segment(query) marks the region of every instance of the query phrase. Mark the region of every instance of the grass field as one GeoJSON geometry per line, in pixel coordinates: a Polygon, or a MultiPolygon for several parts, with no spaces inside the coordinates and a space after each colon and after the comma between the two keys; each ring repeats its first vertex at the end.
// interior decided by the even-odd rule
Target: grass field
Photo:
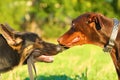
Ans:
{"type": "MultiPolygon", "coordinates": [[[[37,69],[38,79],[39,80],[117,80],[117,77],[115,69],[111,58],[109,54],[110,53],[104,53],[101,48],[91,45],[85,45],[83,46],[77,46],[63,52],[55,56],[55,61],[52,63],[41,63],[39,62],[35,64],[37,69]]],[[[14,70],[4,74],[2,74],[2,80],[29,80],[29,78],[27,70],[27,66],[25,65],[26,66],[21,66],[14,69],[14,70]]]]}

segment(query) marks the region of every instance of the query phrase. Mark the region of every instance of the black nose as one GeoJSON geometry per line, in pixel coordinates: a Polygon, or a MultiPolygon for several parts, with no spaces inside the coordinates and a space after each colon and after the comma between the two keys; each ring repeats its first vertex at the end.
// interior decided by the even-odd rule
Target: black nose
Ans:
{"type": "Polygon", "coordinates": [[[62,52],[64,49],[62,46],[58,45],[56,47],[56,51],[58,52],[62,52]]]}

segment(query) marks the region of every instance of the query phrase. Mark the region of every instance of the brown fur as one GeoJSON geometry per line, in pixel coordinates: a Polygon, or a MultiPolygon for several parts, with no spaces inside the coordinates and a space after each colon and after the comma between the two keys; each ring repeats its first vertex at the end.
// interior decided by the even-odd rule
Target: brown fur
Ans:
{"type": "MultiPolygon", "coordinates": [[[[101,14],[97,13],[86,13],[82,15],[81,15],[72,21],[72,25],[70,29],[63,35],[58,39],[59,44],[60,44],[66,47],[71,47],[76,45],[91,44],[97,45],[104,48],[104,46],[108,43],[113,27],[113,19],[109,18],[108,18],[105,16],[101,14]]],[[[120,28],[119,31],[115,42],[115,46],[113,48],[111,53],[110,54],[113,60],[118,76],[119,80],[120,80],[120,36],[119,38],[120,34],[120,28]]],[[[119,26],[120,27],[120,23],[119,26]]]]}

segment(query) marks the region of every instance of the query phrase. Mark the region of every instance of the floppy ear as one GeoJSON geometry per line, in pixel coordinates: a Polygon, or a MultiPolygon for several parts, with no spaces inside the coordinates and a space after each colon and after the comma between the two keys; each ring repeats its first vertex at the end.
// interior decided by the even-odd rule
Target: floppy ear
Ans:
{"type": "Polygon", "coordinates": [[[90,14],[88,17],[88,23],[90,23],[94,22],[95,24],[96,29],[99,30],[102,28],[103,24],[102,19],[102,15],[98,14],[90,14]]]}
{"type": "Polygon", "coordinates": [[[15,30],[14,30],[6,24],[4,25],[5,24],[0,24],[0,32],[5,39],[6,39],[7,43],[11,46],[12,45],[16,45],[22,42],[22,39],[20,38],[16,38],[15,35],[15,30]]]}

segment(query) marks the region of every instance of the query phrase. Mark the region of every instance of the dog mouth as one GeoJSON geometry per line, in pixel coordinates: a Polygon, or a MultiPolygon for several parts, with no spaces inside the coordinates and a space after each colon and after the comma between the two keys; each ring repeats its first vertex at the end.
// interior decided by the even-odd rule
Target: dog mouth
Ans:
{"type": "Polygon", "coordinates": [[[52,56],[40,55],[41,56],[34,58],[38,61],[43,62],[50,63],[54,61],[54,57],[52,56]]]}
{"type": "Polygon", "coordinates": [[[54,55],[55,55],[63,51],[65,49],[59,45],[58,45],[54,48],[50,48],[52,47],[45,49],[47,50],[43,49],[39,49],[39,48],[32,51],[32,54],[34,57],[35,62],[41,62],[50,63],[54,61],[54,55]]]}
{"type": "Polygon", "coordinates": [[[71,48],[67,46],[61,46],[64,47],[65,50],[71,48]]]}
{"type": "Polygon", "coordinates": [[[54,57],[51,55],[40,54],[43,53],[38,49],[37,49],[33,51],[32,54],[34,57],[35,62],[43,62],[50,63],[54,61],[54,57]]]}
{"type": "Polygon", "coordinates": [[[66,45],[59,44],[63,49],[64,50],[71,48],[68,46],[64,46],[66,45]]]}

